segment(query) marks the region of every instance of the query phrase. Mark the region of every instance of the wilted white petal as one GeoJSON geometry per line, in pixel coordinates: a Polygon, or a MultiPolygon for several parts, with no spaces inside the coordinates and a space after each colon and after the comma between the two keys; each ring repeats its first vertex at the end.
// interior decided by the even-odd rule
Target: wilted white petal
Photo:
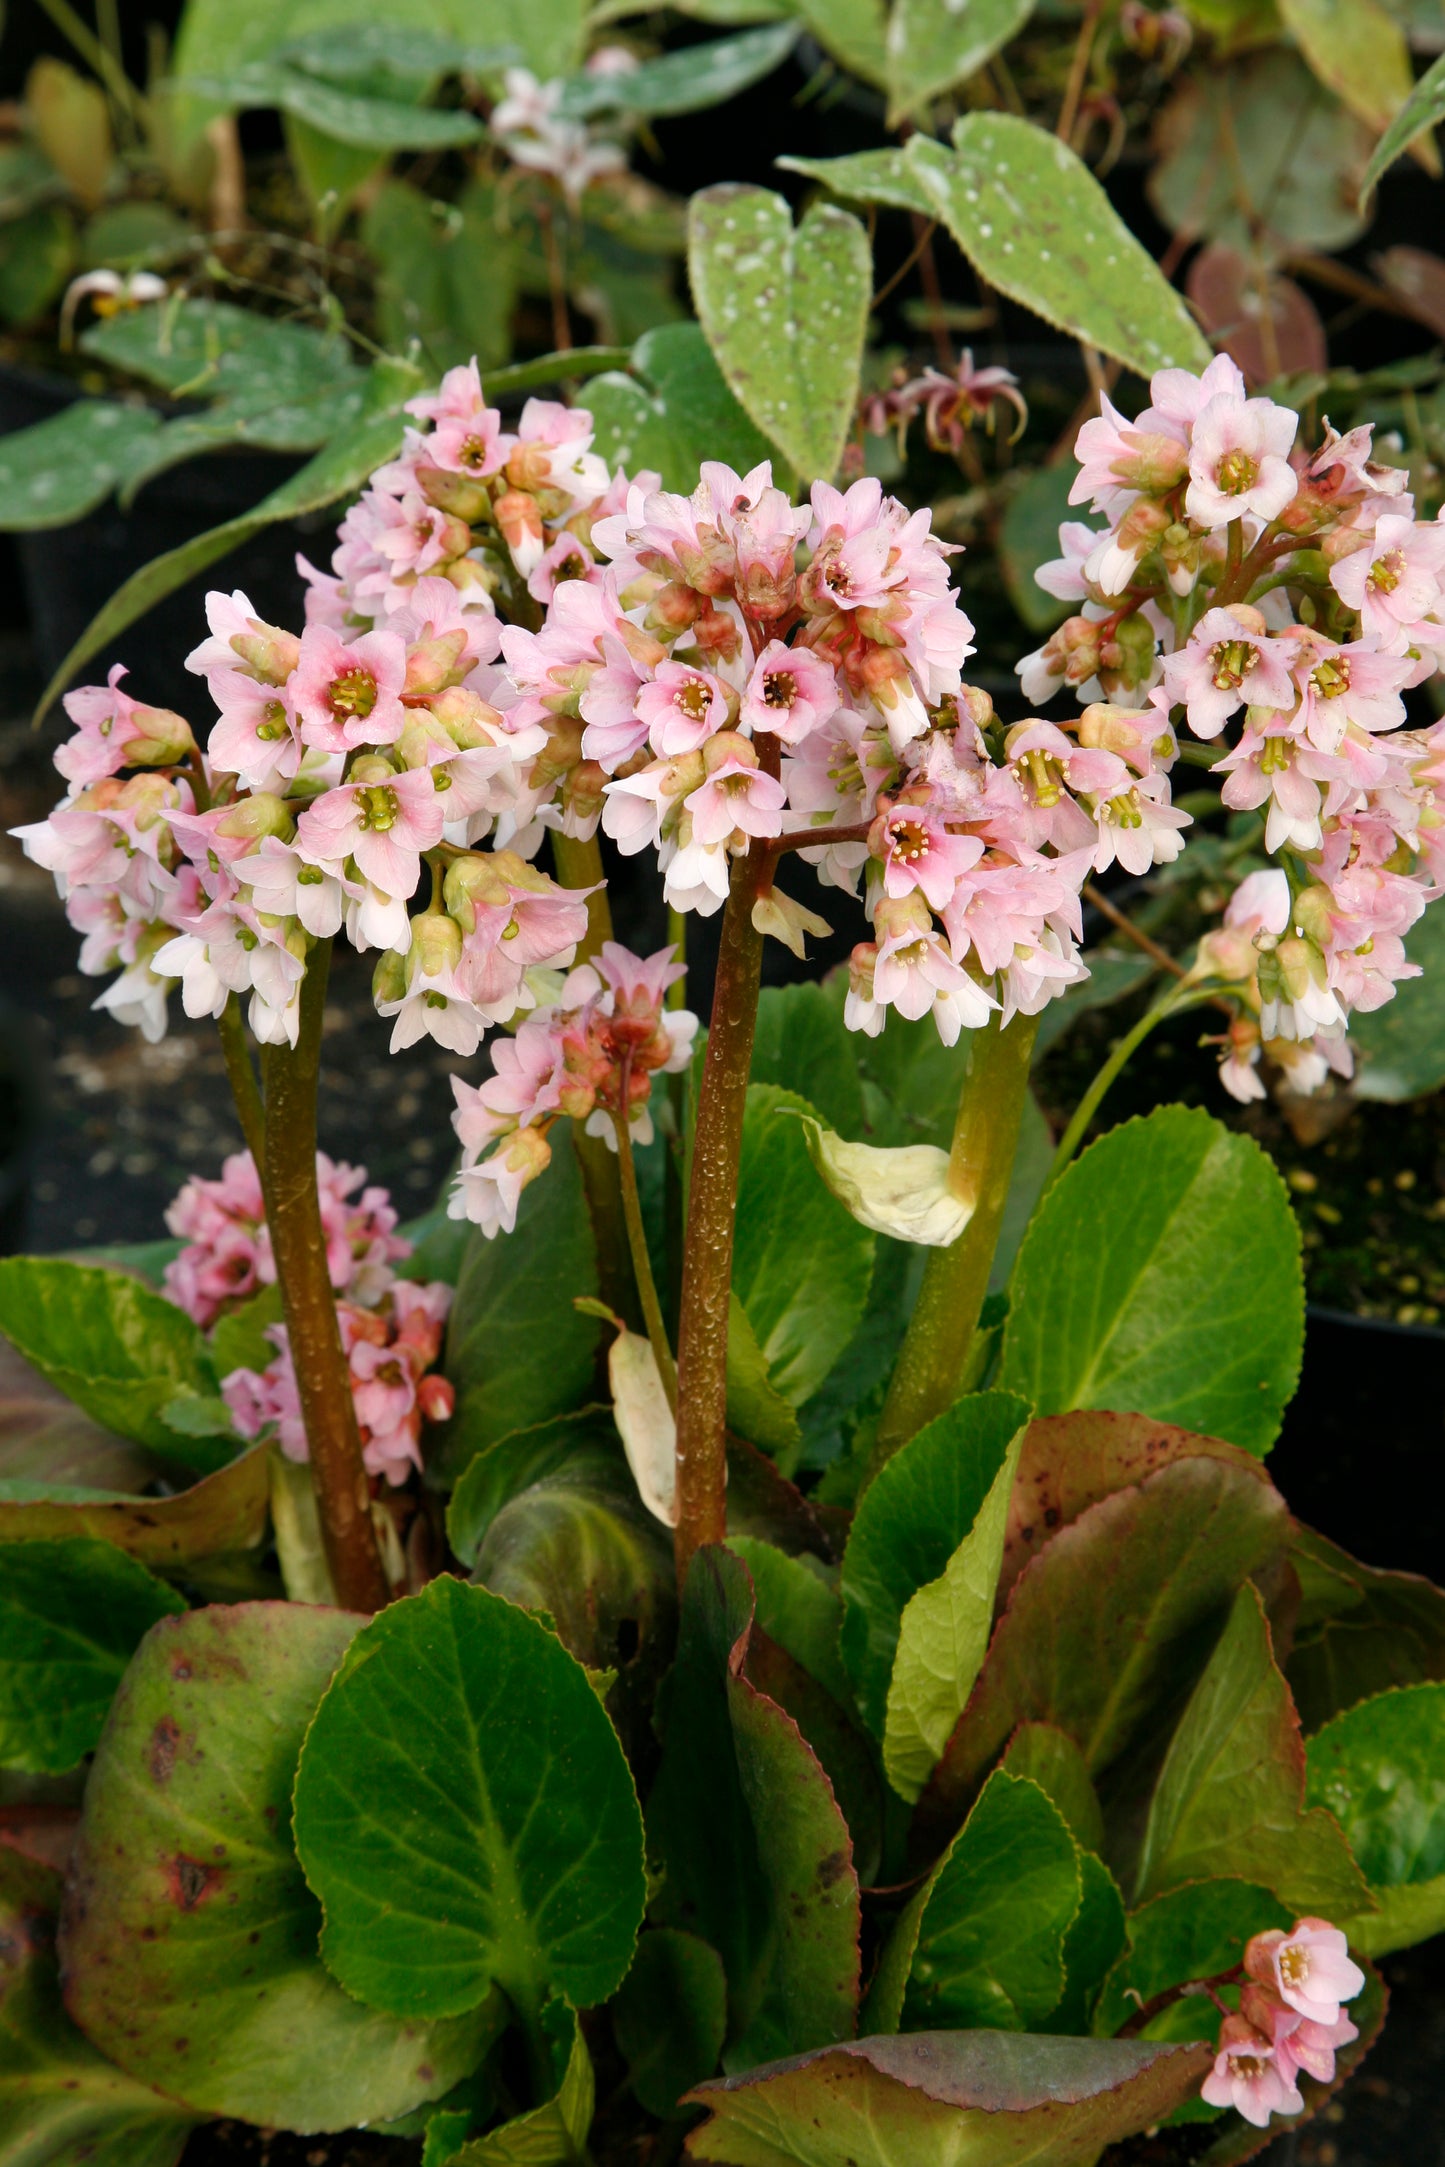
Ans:
{"type": "Polygon", "coordinates": [[[607,1357],[614,1416],[641,1499],[649,1512],[670,1528],[676,1526],[676,1426],[649,1339],[624,1329],[619,1331],[607,1357]]]}
{"type": "Polygon", "coordinates": [[[847,1141],[808,1116],[802,1116],[809,1152],[827,1187],[859,1223],[876,1232],[919,1245],[945,1247],[957,1240],[973,1214],[973,1200],[959,1196],[949,1184],[949,1155],[937,1147],[925,1145],[880,1148],[847,1141]]]}

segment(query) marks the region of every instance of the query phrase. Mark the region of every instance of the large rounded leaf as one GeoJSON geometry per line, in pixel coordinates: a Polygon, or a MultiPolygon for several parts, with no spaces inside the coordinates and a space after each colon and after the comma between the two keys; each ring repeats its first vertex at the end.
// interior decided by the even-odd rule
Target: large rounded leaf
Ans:
{"type": "Polygon", "coordinates": [[[1373,1955],[1407,1945],[1441,1930],[1445,1917],[1445,1684],[1424,1683],[1381,1694],[1331,1721],[1310,1741],[1307,1751],[1307,1798],[1331,1810],[1342,1826],[1380,1907],[1380,1919],[1368,1916],[1358,1923],[1357,1940],[1373,1955]]]}
{"type": "Polygon", "coordinates": [[[124,1553],[104,1542],[80,1538],[0,1544],[0,1766],[57,1773],[71,1768],[95,1746],[114,1695],[133,1650],[157,1619],[185,1608],[182,1598],[124,1553]]]}
{"type": "Polygon", "coordinates": [[[402,2024],[363,2008],[331,1980],[316,1953],[321,1917],[290,1846],[290,1791],[303,1734],[330,1676],[362,1621],[336,1611],[282,1603],[207,1608],[164,1621],[149,1633],[125,1678],[92,1768],[68,1891],[61,1942],[68,2007],[89,2038],[124,2071],[198,2110],[313,2132],[396,2116],[446,2091],[472,2067],[496,2027],[493,2011],[445,2025],[402,2024]]]}
{"type": "Polygon", "coordinates": [[[354,1641],[309,1730],[296,1782],[294,1831],[306,1876],[325,1908],[324,1957],[338,1979],[357,1997],[404,2015],[450,2016],[477,2006],[495,1982],[525,2006],[537,2007],[551,1989],[581,2007],[607,1999],[628,1970],[645,1897],[640,1812],[622,1749],[583,1669],[543,1624],[483,1588],[444,1578],[379,1614],[354,1641]]]}

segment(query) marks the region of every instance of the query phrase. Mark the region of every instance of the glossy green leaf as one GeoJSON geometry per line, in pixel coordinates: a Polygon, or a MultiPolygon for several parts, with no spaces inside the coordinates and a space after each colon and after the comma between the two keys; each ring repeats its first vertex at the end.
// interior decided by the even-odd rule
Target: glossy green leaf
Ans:
{"type": "Polygon", "coordinates": [[[1362,1565],[1310,1529],[1295,1529],[1290,1558],[1301,1585],[1302,1599],[1286,1673],[1306,1735],[1319,1729],[1329,1718],[1390,1687],[1445,1679],[1445,1593],[1416,1575],[1384,1572],[1362,1565]]]}
{"type": "Polygon", "coordinates": [[[785,156],[776,161],[780,167],[820,182],[837,195],[853,201],[879,204],[912,212],[929,219],[935,217],[933,199],[925,189],[904,150],[891,148],[859,152],[832,159],[814,159],[785,156]]]}
{"type": "Polygon", "coordinates": [[[71,524],[99,504],[122,482],[138,452],[160,430],[160,418],[151,408],[83,398],[33,426],[13,431],[0,440],[0,531],[33,531],[71,524]]]}
{"type": "Polygon", "coordinates": [[[1108,1977],[1095,2014],[1096,2030],[1111,2034],[1156,1997],[1188,1982],[1217,1979],[1240,1966],[1245,1945],[1253,1935],[1277,1928],[1288,1929],[1295,1917],[1267,1890],[1235,1878],[1224,1877],[1185,1884],[1146,1903],[1128,1914],[1129,1946],[1108,1977]]]}
{"type": "Polygon", "coordinates": [[[894,1790],[915,1802],[942,1753],[976,1681],[990,1638],[1007,1518],[1024,1430],[1018,1421],[970,1527],[939,1577],[914,1592],[902,1615],[887,1700],[883,1746],[884,1767],[894,1790]]]}
{"type": "Polygon", "coordinates": [[[1197,2088],[1212,2059],[1208,2048],[967,2031],[870,2037],[700,2087],[692,2096],[712,2117],[690,2140],[691,2156],[731,2167],[918,2167],[921,2161],[946,2161],[949,2167],[1013,2167],[1029,2159],[1055,2167],[1092,2167],[1104,2146],[1159,2121],[1197,2088]]]}
{"type": "Polygon", "coordinates": [[[7,1847],[0,1847],[0,2160],[13,2167],[175,2167],[196,2117],[128,2076],[104,2059],[71,2022],[63,2006],[53,1944],[54,1924],[62,1893],[61,1875],[7,1847]]]}
{"type": "Polygon", "coordinates": [[[653,1908],[658,1922],[700,1934],[721,1957],[729,1984],[729,2064],[744,2066],[772,2052],[802,2052],[852,2031],[858,1999],[860,1902],[848,1830],[824,1771],[796,1725],[771,1696],[751,1682],[747,1668],[754,1607],[750,1580],[740,1558],[710,1547],[693,1559],[683,1605],[677,1656],[664,1706],[663,1759],[648,1804],[649,1849],[666,1871],[653,1908]]]}
{"type": "Polygon", "coordinates": [[[1036,1783],[996,1770],[929,1882],[923,1898],[901,2018],[905,2030],[985,2028],[1025,2032],[1039,2028],[1061,2000],[1065,1989],[1064,1940],[1079,1910],[1081,1891],[1077,1847],[1061,1814],[1036,1783]]]}
{"type": "MultiPolygon", "coordinates": [[[[719,459],[741,474],[774,455],[771,443],[755,426],[728,387],[704,335],[696,323],[663,324],[645,333],[633,349],[629,373],[598,375],[588,386],[587,403],[594,420],[594,447],[613,469],[620,465],[632,473],[648,467],[660,473],[664,489],[691,493],[704,460],[719,459]]],[[[779,471],[780,485],[787,486],[791,476],[779,471]]]]}
{"type": "Polygon", "coordinates": [[[789,1556],[773,1544],[754,1537],[731,1536],[728,1545],[746,1564],[755,1590],[757,1626],[781,1646],[846,1709],[852,1706],[852,1688],[838,1649],[842,1605],[833,1574],[815,1558],[789,1556]]]}
{"type": "Polygon", "coordinates": [[[930,101],[964,83],[1005,43],[1023,27],[1033,10],[1032,0],[948,0],[897,0],[888,24],[887,51],[890,127],[930,101]]]}
{"type": "Polygon", "coordinates": [[[350,343],[337,333],[267,317],[222,300],[188,299],[179,304],[155,303],[99,320],[85,331],[80,342],[87,355],[176,397],[215,399],[243,414],[308,401],[326,389],[332,397],[363,382],[365,373],[353,360],[350,343]]]}
{"type": "Polygon", "coordinates": [[[1372,1890],[1445,1882],[1445,1684],[1426,1683],[1386,1692],[1332,1720],[1308,1744],[1306,1794],[1309,1803],[1327,1808],[1338,1821],[1372,1890]]]}
{"type": "Polygon", "coordinates": [[[1264,1453],[1273,1441],[1299,1373],[1303,1338],[1303,1291],[1298,1228],[1284,1184],[1259,1146],[1199,1110],[1170,1105],[1110,1132],[1069,1167],[1038,1209],[1018,1256],[1000,1380],[1031,1399],[1040,1415],[1087,1407],[1139,1412],[1264,1453]]]}
{"type": "Polygon", "coordinates": [[[855,1687],[859,1709],[876,1736],[884,1734],[891,1681],[904,1617],[917,1592],[937,1584],[974,1528],[1028,1416],[1027,1404],[1006,1393],[968,1395],[922,1430],[886,1463],[863,1497],[852,1524],[841,1575],[844,1616],[840,1644],[843,1660],[855,1687]]]}
{"type": "Polygon", "coordinates": [[[0,226],[0,317],[7,325],[22,328],[41,318],[59,297],[76,267],[76,223],[67,205],[54,202],[37,202],[0,226]]]}
{"type": "Polygon", "coordinates": [[[789,13],[798,17],[828,55],[848,71],[881,88],[886,82],[887,62],[886,39],[887,18],[884,0],[790,0],[789,13]]]}
{"type": "Polygon", "coordinates": [[[733,1290],[746,1312],[775,1387],[793,1407],[802,1404],[822,1382],[856,1330],[866,1304],[873,1266],[874,1240],[824,1188],[812,1165],[799,1112],[812,1112],[806,1100],[774,1085],[749,1086],[741,1152],[733,1265],[733,1290]]]}
{"type": "Polygon", "coordinates": [[[853,217],[827,204],[812,207],[795,233],[787,201],[767,190],[724,183],[693,196],[689,224],[689,271],[697,313],[729,386],[756,424],[784,452],[804,482],[832,476],[839,462],[858,396],[862,347],[871,293],[871,254],[863,228],[853,217]]]}
{"type": "Polygon", "coordinates": [[[456,1413],[439,1448],[438,1464],[443,1475],[455,1479],[477,1453],[513,1431],[526,1429],[573,1409],[590,1396],[598,1331],[596,1319],[575,1310],[574,1301],[597,1294],[595,1249],[575,1153],[559,1137],[546,1175],[524,1191],[514,1238],[504,1242],[474,1236],[465,1260],[449,1322],[445,1368],[457,1391],[456,1413]]]}
{"type": "Polygon", "coordinates": [[[1360,191],[1362,199],[1368,196],[1384,172],[1425,130],[1433,128],[1445,115],[1445,55],[1441,55],[1418,79],[1405,102],[1375,146],[1364,174],[1360,191]]]}
{"type": "Polygon", "coordinates": [[[1141,1900],[1193,1880],[1230,1875],[1258,1882],[1301,1911],[1346,1918],[1370,1908],[1364,1882],[1335,1818],[1317,1806],[1304,1810],[1305,1753],[1288,1687],[1274,1662],[1269,1630],[1259,1592],[1249,1584],[1241,1588],[1223,1634],[1174,1733],[1153,1795],[1136,1871],[1135,1892],[1141,1900]]]}
{"type": "Polygon", "coordinates": [[[850,1693],[839,1699],[780,1641],[774,1640],[760,1623],[750,1639],[747,1660],[747,1679],[790,1718],[822,1768],[851,1839],[854,1872],[861,1887],[870,1885],[878,1879],[885,1831],[885,1787],[878,1765],[877,1748],[858,1723],[850,1693]]]}
{"type": "Polygon", "coordinates": [[[727,1982],[717,1952],[695,1936],[676,1929],[657,1929],[641,1935],[633,1965],[613,2004],[613,2027],[635,2096],[649,2113],[665,2118],[677,2113],[680,2095],[713,2074],[722,2050],[727,2023],[727,1982]]]}
{"type": "Polygon", "coordinates": [[[561,1469],[580,1454],[616,1452],[619,1444],[610,1406],[591,1404],[508,1435],[474,1455],[454,1487],[447,1511],[447,1534],[452,1550],[465,1566],[473,1566],[488,1527],[511,1498],[561,1469]]]}
{"type": "MultiPolygon", "coordinates": [[[[1028,630],[1045,634],[1070,613],[1070,604],[1053,596],[1036,582],[1038,567],[1058,559],[1060,553],[1059,524],[1078,517],[1078,509],[1070,504],[1068,497],[1079,468],[1071,457],[1029,472],[1008,500],[998,534],[998,561],[1010,602],[1028,630]]],[[[1045,1015],[1058,1007],[1058,1002],[1051,1002],[1045,1015]]]]}
{"type": "Polygon", "coordinates": [[[61,1932],[69,2008],[87,2035],[117,2066],[195,2109],[308,2132],[398,2115],[442,2094],[474,2065],[503,2021],[495,2005],[446,2025],[403,2024],[362,2007],[332,1980],[317,1955],[321,1917],[291,1846],[291,1787],[303,1736],[332,1672],[362,1621],[341,1613],[286,1602],[197,1610],[153,1628],[126,1674],[89,1777],[61,1932]]]}
{"type": "Polygon", "coordinates": [[[759,1000],[750,1075],[752,1081],[799,1094],[815,1108],[820,1118],[847,1137],[860,1136],[867,1125],[856,1051],[859,1037],[845,1028],[841,1004],[829,987],[807,981],[780,987],[763,987],[759,1000]]]}
{"type": "Polygon", "coordinates": [[[947,1839],[1020,1722],[1048,1722],[1072,1737],[1100,1790],[1132,1752],[1165,1736],[1208,1660],[1239,1586],[1250,1575],[1278,1569],[1287,1534],[1287,1515],[1277,1491],[1248,1463],[1227,1463],[1200,1457],[1179,1460],[1091,1506],[1054,1536],[1017,1577],[974,1692],[920,1806],[919,1836],[947,1839]]]}
{"type": "Polygon", "coordinates": [[[555,2093],[536,2107],[508,2121],[450,2155],[455,2167],[576,2167],[587,2158],[586,2143],[595,2105],[595,2078],[590,2058],[575,2012],[562,2000],[552,2000],[542,2012],[541,2025],[552,2058],[555,2093]]]}
{"type": "Polygon", "coordinates": [[[493,192],[474,183],[463,189],[455,204],[433,201],[411,184],[390,178],[369,195],[361,221],[362,242],[378,267],[377,303],[382,335],[398,351],[416,336],[438,370],[476,357],[485,376],[512,351],[512,323],[521,265],[517,239],[500,227],[493,192]]]}
{"type": "Polygon", "coordinates": [[[1048,1723],[1032,1721],[1020,1725],[1010,1741],[1001,1766],[1011,1775],[1031,1778],[1046,1794],[1063,1817],[1081,1851],[1098,1851],[1103,1848],[1104,1830],[1101,1808],[1080,1748],[1067,1733],[1048,1723]]]}
{"type": "Polygon", "coordinates": [[[610,111],[662,118],[700,111],[727,102],[776,69],[796,44],[798,25],[785,21],[715,40],[685,46],[644,62],[627,72],[583,74],[568,79],[559,109],[570,118],[584,119],[610,111]]]}
{"type": "Polygon", "coordinates": [[[1165,281],[1151,257],[1114,211],[1100,185],[1071,150],[1041,128],[1010,114],[976,112],[956,124],[952,156],[929,136],[911,137],[907,154],[934,210],[987,282],[1060,329],[1110,354],[1146,377],[1162,366],[1204,367],[1210,352],[1179,295],[1165,281]]]}
{"type": "Polygon", "coordinates": [[[1387,131],[1400,116],[1413,91],[1413,71],[1405,33],[1395,16],[1377,0],[1278,0],[1283,21],[1318,80],[1374,132],[1387,131]]]}
{"type": "Polygon", "coordinates": [[[494,1982],[528,2007],[553,1990],[580,2007],[606,1999],[627,1971],[644,1899],[640,1815],[623,1752],[582,1668],[545,1626],[487,1590],[443,1577],[382,1613],[357,1637],[311,1724],[297,1775],[294,1834],[306,1877],[326,1911],[322,1953],[336,1978],[358,1998],[403,2015],[454,2016],[481,2003],[494,1982]]]}
{"type": "Polygon", "coordinates": [[[140,1443],[158,1456],[207,1473],[230,1459],[234,1445],[220,1439],[183,1437],[162,1419],[166,1405],[184,1394],[213,1396],[217,1382],[203,1337],[181,1310],[130,1276],[51,1258],[12,1257],[0,1260],[0,1330],[25,1358],[96,1421],[140,1443]]]}
{"type": "Polygon", "coordinates": [[[1405,938],[1407,956],[1421,968],[1422,976],[1399,982],[1393,998],[1381,1008],[1351,1018],[1351,1042],[1356,1048],[1360,1068],[1352,1087],[1357,1097],[1391,1104],[1425,1096],[1445,1085],[1445,910],[1430,906],[1405,938]]]}
{"type": "Polygon", "coordinates": [[[184,1601],[133,1559],[105,1542],[80,1538],[0,1542],[0,1767],[57,1772],[73,1768],[95,1745],[124,1670],[140,1640],[158,1618],[185,1609],[184,1601]]]}
{"type": "MultiPolygon", "coordinates": [[[[265,1535],[267,1507],[267,1445],[253,1448],[211,1475],[172,1496],[142,1497],[66,1481],[63,1466],[58,1479],[6,1477],[0,1480],[0,1542],[88,1536],[124,1552],[155,1571],[177,1573],[202,1558],[257,1549],[265,1535]]],[[[108,1473],[104,1461],[88,1472],[108,1473]]]]}
{"type": "Polygon", "coordinates": [[[1124,1899],[1111,1873],[1094,1851],[1080,1850],[1078,1857],[1080,1892],[1079,1908],[1064,1939],[1063,1954],[1065,1985],[1063,1996],[1047,2020],[1047,2030],[1065,2035],[1084,2035],[1094,2028],[1092,2020],[1105,1980],[1127,1946],[1128,1937],[1124,1899]]]}

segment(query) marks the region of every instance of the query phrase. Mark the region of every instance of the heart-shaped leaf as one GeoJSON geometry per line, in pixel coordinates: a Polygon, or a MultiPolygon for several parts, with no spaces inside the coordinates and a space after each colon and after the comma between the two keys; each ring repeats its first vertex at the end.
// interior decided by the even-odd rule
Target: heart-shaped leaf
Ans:
{"type": "Polygon", "coordinates": [[[840,460],[858,397],[862,348],[871,294],[871,255],[862,224],[834,206],[815,205],[795,233],[786,199],[759,188],[724,183],[693,196],[689,222],[689,271],[697,313],[727,382],[752,419],[785,454],[804,481],[831,478],[840,460]]]}
{"type": "Polygon", "coordinates": [[[137,1645],[157,1619],[185,1609],[183,1599],[122,1551],[102,1541],[76,1538],[0,1543],[0,1765],[35,1772],[69,1770],[95,1746],[122,1675],[137,1645]]]}
{"type": "Polygon", "coordinates": [[[68,2007],[89,2038],[122,2069],[197,2111],[311,2132],[396,2116],[442,2094],[472,2068],[505,2020],[498,2004],[446,2024],[401,2023],[362,2007],[331,1979],[317,1955],[321,1917],[290,1844],[291,1791],[301,1741],[332,1672],[362,1621],[338,1612],[286,1602],[211,1607],[162,1621],[146,1638],[125,1677],[89,1776],[61,1933],[68,2007]]]}
{"type": "Polygon", "coordinates": [[[1167,365],[1202,370],[1211,353],[1180,298],[1111,206],[1100,184],[1071,150],[1039,126],[1010,114],[974,112],[956,124],[952,155],[927,135],[911,137],[907,155],[934,211],[988,283],[1067,333],[1112,355],[1145,376],[1167,365]]]}
{"type": "MultiPolygon", "coordinates": [[[[688,323],[662,325],[646,332],[634,347],[629,374],[607,373],[595,378],[588,387],[587,404],[594,420],[594,448],[612,468],[623,466],[631,473],[650,468],[660,473],[664,489],[687,493],[696,487],[703,460],[720,460],[742,475],[772,455],[772,446],[751,421],[729,389],[699,325],[688,323]]],[[[782,471],[776,478],[786,487],[790,478],[782,471]]]]}
{"type": "Polygon", "coordinates": [[[296,1780],[294,1834],[306,1878],[324,1906],[323,1955],[350,1994],[400,2015],[446,2016],[477,2008],[495,1982],[524,2007],[536,2008],[552,1991],[583,2007],[606,1999],[626,1973],[644,1902],[641,1819],[622,1747],[582,1668],[545,1625],[483,1588],[444,1577],[381,1613],[357,1636],[311,1723],[296,1780]]]}
{"type": "Polygon", "coordinates": [[[1376,0],[1280,0],[1281,17],[1317,79],[1373,131],[1386,132],[1402,113],[1414,90],[1414,78],[1405,31],[1400,21],[1376,0]]]}

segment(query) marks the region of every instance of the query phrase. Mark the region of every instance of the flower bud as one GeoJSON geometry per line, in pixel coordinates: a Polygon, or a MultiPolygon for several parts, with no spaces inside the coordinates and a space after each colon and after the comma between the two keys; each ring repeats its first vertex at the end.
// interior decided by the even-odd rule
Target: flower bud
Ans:
{"type": "Polygon", "coordinates": [[[394,763],[380,753],[364,753],[354,760],[348,774],[348,782],[359,785],[375,785],[390,782],[398,771],[394,763]]]}
{"type": "Polygon", "coordinates": [[[278,686],[285,683],[295,669],[299,660],[301,643],[299,637],[290,632],[253,618],[248,621],[251,627],[248,632],[233,634],[229,642],[247,672],[262,682],[278,686]]]}
{"type": "Polygon", "coordinates": [[[752,742],[735,731],[726,728],[717,731],[704,744],[701,749],[705,775],[710,776],[728,762],[737,762],[752,768],[759,767],[759,755],[752,742]]]}
{"type": "Polygon", "coordinates": [[[284,799],[274,793],[254,792],[231,807],[217,823],[217,833],[228,838],[243,839],[259,844],[265,837],[276,836],[289,841],[295,825],[291,809],[284,799]]]}
{"type": "Polygon", "coordinates": [[[381,953],[373,972],[372,987],[373,999],[379,1005],[385,1003],[399,1003],[405,998],[408,980],[408,958],[393,950],[386,950],[381,953]]]}
{"type": "Polygon", "coordinates": [[[497,860],[509,854],[499,852],[488,855],[469,853],[453,860],[447,868],[443,882],[443,898],[447,910],[456,921],[464,934],[469,935],[475,930],[476,921],[475,912],[478,907],[496,907],[509,903],[511,899],[506,878],[497,868],[497,860]]]}
{"type": "Polygon", "coordinates": [[[645,620],[646,628],[670,639],[691,628],[706,607],[704,599],[694,589],[676,582],[668,582],[659,587],[648,608],[645,620]]]}
{"type": "Polygon", "coordinates": [[[459,628],[417,642],[408,647],[405,679],[402,696],[406,700],[424,699],[459,682],[471,665],[463,660],[467,646],[467,635],[464,629],[459,628]]]}
{"type": "Polygon", "coordinates": [[[458,749],[467,750],[493,745],[496,741],[493,733],[504,728],[503,717],[497,709],[475,692],[461,685],[452,685],[431,696],[425,703],[427,710],[458,749]]]}
{"type": "Polygon", "coordinates": [[[507,491],[497,500],[494,510],[498,527],[518,569],[525,575],[531,572],[544,554],[545,541],[542,517],[534,496],[514,487],[507,491]]]}
{"type": "Polygon", "coordinates": [[[421,1378],[416,1387],[417,1402],[425,1419],[433,1423],[450,1419],[455,1407],[455,1390],[451,1382],[437,1372],[431,1372],[421,1378]]]}
{"type": "Polygon", "coordinates": [[[170,766],[182,761],[197,749],[191,727],[184,717],[172,711],[136,703],[131,705],[123,726],[126,733],[121,745],[127,765],[145,767],[170,766]]]}
{"type": "Polygon", "coordinates": [[[438,977],[453,971],[460,960],[462,949],[462,933],[456,921],[445,912],[427,911],[411,920],[412,942],[406,961],[408,982],[419,972],[428,977],[438,977]]]}
{"type": "Polygon", "coordinates": [[[446,578],[464,597],[481,595],[490,598],[498,585],[497,575],[471,556],[461,555],[436,568],[437,575],[446,578]]]}
{"type": "Polygon", "coordinates": [[[428,504],[465,522],[469,527],[480,521],[490,508],[490,494],[485,482],[423,462],[413,470],[413,481],[428,504]]]}

